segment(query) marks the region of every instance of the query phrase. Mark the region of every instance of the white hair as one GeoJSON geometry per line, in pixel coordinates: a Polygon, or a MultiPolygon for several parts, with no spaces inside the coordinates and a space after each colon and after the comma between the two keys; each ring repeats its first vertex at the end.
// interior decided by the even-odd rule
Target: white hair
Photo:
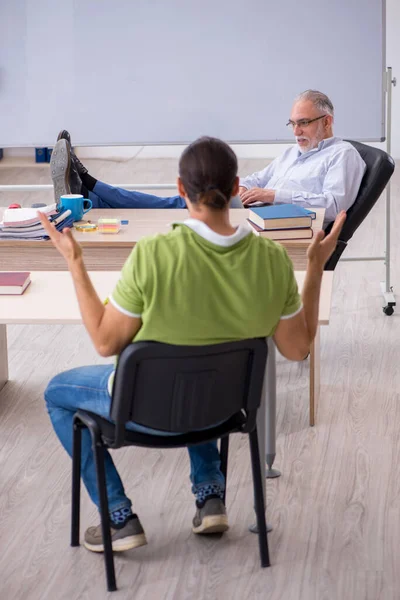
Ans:
{"type": "Polygon", "coordinates": [[[302,101],[311,101],[318,110],[327,115],[334,117],[334,108],[332,103],[328,96],[325,94],[316,90],[309,89],[301,93],[296,97],[295,102],[302,101]]]}

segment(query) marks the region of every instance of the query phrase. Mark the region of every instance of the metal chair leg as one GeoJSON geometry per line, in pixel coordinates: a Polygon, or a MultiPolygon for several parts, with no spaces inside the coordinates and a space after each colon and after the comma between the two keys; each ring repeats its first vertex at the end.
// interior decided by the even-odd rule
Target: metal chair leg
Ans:
{"type": "Polygon", "coordinates": [[[266,567],[270,566],[269,552],[268,545],[265,511],[263,488],[259,450],[257,428],[255,428],[249,435],[252,470],[254,491],[255,507],[257,522],[261,566],[266,567]]]}
{"type": "Polygon", "coordinates": [[[76,420],[73,421],[73,441],[72,464],[72,490],[71,513],[71,546],[79,546],[80,514],[80,499],[81,477],[81,446],[82,426],[83,425],[76,420]]]}
{"type": "Polygon", "coordinates": [[[221,471],[224,476],[225,480],[225,488],[223,498],[224,505],[226,502],[227,476],[228,461],[229,447],[229,436],[225,436],[227,437],[222,438],[220,444],[220,451],[221,471]]]}
{"type": "Polygon", "coordinates": [[[97,480],[100,504],[100,511],[105,564],[108,591],[117,591],[112,547],[108,501],[106,486],[104,452],[104,447],[101,441],[94,436],[92,432],[93,448],[95,459],[97,480]]]}

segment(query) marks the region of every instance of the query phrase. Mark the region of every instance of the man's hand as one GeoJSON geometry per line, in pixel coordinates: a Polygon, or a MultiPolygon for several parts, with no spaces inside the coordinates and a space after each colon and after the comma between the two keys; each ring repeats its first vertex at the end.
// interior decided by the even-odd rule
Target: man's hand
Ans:
{"type": "Polygon", "coordinates": [[[331,231],[326,237],[323,231],[318,232],[308,249],[307,254],[309,265],[322,272],[327,261],[335,250],[338,239],[346,218],[346,211],[341,211],[336,218],[331,231]]]}
{"type": "Polygon", "coordinates": [[[82,250],[80,246],[76,241],[70,229],[66,228],[61,232],[58,231],[54,225],[50,223],[46,215],[38,210],[38,216],[45,230],[49,236],[54,246],[64,258],[68,264],[70,264],[82,257],[82,250]]]}
{"type": "Polygon", "coordinates": [[[255,202],[260,202],[269,204],[273,204],[275,196],[275,192],[274,190],[258,188],[256,187],[242,192],[240,191],[245,189],[243,187],[239,189],[240,197],[244,206],[247,206],[255,202]]]}

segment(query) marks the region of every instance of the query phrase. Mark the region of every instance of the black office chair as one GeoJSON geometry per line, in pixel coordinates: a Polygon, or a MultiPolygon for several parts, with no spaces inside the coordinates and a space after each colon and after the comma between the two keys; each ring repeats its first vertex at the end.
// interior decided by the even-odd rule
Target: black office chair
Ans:
{"type": "MultiPolygon", "coordinates": [[[[347,212],[347,218],[343,228],[335,250],[333,254],[327,262],[325,266],[325,270],[331,271],[335,269],[336,265],[339,260],[349,241],[357,229],[376,203],[394,172],[395,164],[391,156],[382,150],[355,141],[347,140],[357,149],[366,164],[366,170],[363,177],[357,197],[354,203],[347,212]]],[[[325,230],[327,233],[331,230],[333,223],[330,223],[325,230]]]]}
{"type": "Polygon", "coordinates": [[[257,520],[261,566],[270,566],[267,536],[263,487],[256,421],[257,411],[260,405],[267,354],[267,345],[264,339],[252,339],[237,342],[205,346],[178,346],[149,342],[132,343],[121,353],[115,375],[110,416],[115,425],[93,413],[81,410],[74,415],[73,434],[72,504],[71,546],[79,546],[81,447],[81,431],[85,426],[90,431],[95,458],[108,591],[115,591],[116,587],[104,466],[104,448],[114,449],[129,445],[157,448],[178,448],[221,439],[221,469],[226,479],[230,433],[239,432],[249,434],[254,493],[254,502],[257,520]],[[158,436],[133,432],[124,427],[130,420],[150,428],[177,433],[173,436],[158,436]]]}

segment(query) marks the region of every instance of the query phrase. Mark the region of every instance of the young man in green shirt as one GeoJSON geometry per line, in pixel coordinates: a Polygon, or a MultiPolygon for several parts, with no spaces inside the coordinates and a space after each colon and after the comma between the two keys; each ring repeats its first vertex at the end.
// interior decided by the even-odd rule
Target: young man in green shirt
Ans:
{"type": "MultiPolygon", "coordinates": [[[[117,355],[132,341],[144,340],[191,345],[209,344],[272,335],[281,353],[291,360],[302,360],[308,353],[317,328],[319,297],[324,264],[334,250],[346,213],[339,214],[331,233],[324,239],[323,231],[317,234],[308,252],[308,267],[302,297],[298,293],[292,264],[283,247],[269,240],[256,236],[244,225],[235,228],[229,222],[229,201],[238,191],[237,162],[235,154],[225,143],[213,138],[201,138],[184,150],[179,166],[178,190],[188,205],[190,219],[175,225],[170,233],[142,239],[135,247],[122,270],[120,279],[105,306],[96,293],[84,265],[81,249],[69,231],[58,232],[40,212],[40,218],[54,244],[66,260],[74,282],[83,322],[99,354],[103,356],[117,355]]],[[[113,365],[100,365],[79,368],[56,375],[48,386],[44,395],[54,429],[68,453],[72,454],[72,418],[77,409],[82,408],[109,418],[113,365]]],[[[192,489],[196,499],[196,513],[192,523],[194,533],[223,532],[229,527],[222,498],[225,484],[216,441],[189,448],[192,489]]],[[[113,550],[125,550],[146,544],[146,537],[137,515],[132,513],[130,500],[126,497],[121,480],[110,456],[106,453],[107,492],[112,526],[113,550]]],[[[99,505],[93,456],[89,432],[84,430],[82,440],[82,477],[92,500],[99,505]]],[[[92,551],[103,551],[101,530],[100,526],[89,528],[85,534],[85,546],[92,551]]],[[[133,423],[129,427],[140,431],[144,428],[133,423]]]]}

